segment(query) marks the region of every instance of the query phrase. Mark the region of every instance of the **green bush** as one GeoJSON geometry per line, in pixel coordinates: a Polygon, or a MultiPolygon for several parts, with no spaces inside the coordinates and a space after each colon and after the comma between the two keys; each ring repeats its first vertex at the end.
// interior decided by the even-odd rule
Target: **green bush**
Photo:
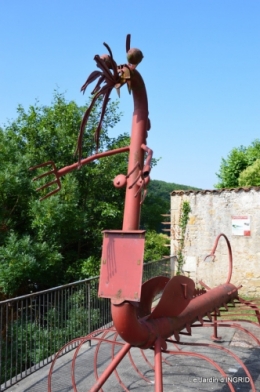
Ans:
{"type": "Polygon", "coordinates": [[[69,288],[67,292],[63,292],[64,298],[58,303],[54,304],[48,309],[49,305],[47,301],[39,307],[38,304],[32,305],[26,310],[21,309],[21,313],[17,319],[7,324],[8,328],[2,331],[2,340],[0,340],[1,361],[2,367],[0,384],[17,374],[16,367],[19,373],[47,358],[52,355],[68,342],[77,337],[84,336],[108,322],[101,317],[102,309],[98,301],[95,308],[91,302],[91,311],[89,312],[86,301],[86,289],[81,289],[71,294],[69,288]],[[49,310],[44,312],[45,307],[49,310]]]}
{"type": "Polygon", "coordinates": [[[166,245],[170,243],[170,238],[166,235],[159,233],[161,234],[159,234],[152,230],[153,231],[147,231],[145,237],[145,247],[144,258],[144,262],[159,260],[163,258],[163,256],[169,256],[169,249],[166,245]]]}

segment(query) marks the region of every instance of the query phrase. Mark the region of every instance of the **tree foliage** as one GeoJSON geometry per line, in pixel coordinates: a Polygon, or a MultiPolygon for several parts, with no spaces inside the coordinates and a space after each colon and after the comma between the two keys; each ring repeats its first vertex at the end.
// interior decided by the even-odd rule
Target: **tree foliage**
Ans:
{"type": "MultiPolygon", "coordinates": [[[[79,126],[85,108],[78,107],[75,102],[67,102],[62,94],[55,92],[51,107],[42,106],[37,102],[26,111],[22,106],[18,106],[18,118],[0,131],[0,205],[0,286],[3,292],[10,295],[16,292],[27,292],[33,283],[39,288],[44,288],[70,281],[81,277],[89,257],[100,258],[102,230],[119,228],[121,224],[124,199],[124,190],[115,189],[112,185],[112,179],[120,172],[126,173],[127,155],[116,156],[93,162],[62,178],[62,189],[58,194],[41,202],[31,179],[42,171],[30,172],[28,168],[37,164],[52,160],[60,168],[75,162],[74,152],[79,126]]],[[[115,139],[108,138],[108,129],[114,126],[120,119],[116,103],[110,103],[103,125],[100,147],[100,151],[130,144],[128,136],[122,135],[115,139]]],[[[93,136],[99,117],[100,103],[97,103],[85,133],[83,151],[86,156],[92,155],[96,149],[93,136]]],[[[38,186],[54,179],[50,176],[42,179],[38,186]]],[[[52,167],[43,167],[42,172],[49,170],[52,167]]]]}
{"type": "Polygon", "coordinates": [[[170,242],[170,238],[166,235],[159,233],[159,234],[154,231],[155,230],[151,230],[146,233],[145,248],[144,261],[147,262],[152,261],[159,260],[164,256],[168,256],[169,254],[169,250],[167,246],[170,242]]]}
{"type": "MultiPolygon", "coordinates": [[[[164,181],[156,180],[151,180],[149,184],[148,193],[144,203],[142,207],[141,220],[141,224],[142,228],[151,230],[155,230],[157,232],[161,232],[163,228],[161,223],[164,219],[162,218],[162,214],[170,214],[170,193],[175,190],[198,190],[200,189],[184,185],[173,183],[168,183],[164,181]]],[[[166,218],[166,222],[170,220],[166,218]]]]}
{"type": "Polygon", "coordinates": [[[219,181],[215,186],[218,188],[233,188],[241,186],[258,186],[260,183],[260,176],[259,165],[258,161],[260,158],[260,140],[256,139],[248,147],[242,146],[232,149],[228,155],[227,159],[222,158],[219,172],[217,174],[219,181]]]}
{"type": "MultiPolygon", "coordinates": [[[[83,278],[97,275],[99,270],[102,241],[102,231],[106,229],[120,229],[122,224],[125,189],[115,189],[112,184],[113,178],[120,173],[127,173],[128,153],[111,156],[95,161],[61,178],[62,188],[56,195],[40,202],[39,198],[45,194],[36,192],[37,187],[55,179],[51,174],[34,183],[32,178],[53,168],[51,166],[39,168],[34,172],[27,170],[31,167],[52,160],[58,169],[71,164],[78,160],[74,155],[79,128],[85,108],[79,106],[73,101],[67,102],[63,94],[55,91],[52,104],[48,106],[40,105],[38,101],[27,110],[18,105],[16,120],[7,124],[0,132],[0,299],[2,294],[9,296],[24,294],[34,290],[44,289],[83,278]]],[[[158,191],[156,181],[151,181],[147,197],[143,205],[141,219],[141,227],[148,231],[147,235],[145,261],[159,259],[170,251],[164,245],[168,240],[154,231],[160,231],[161,214],[168,213],[170,206],[170,192],[176,184],[171,184],[163,197],[158,191]]],[[[116,101],[108,104],[100,139],[99,152],[129,145],[129,136],[125,134],[109,139],[108,132],[120,119],[116,101]]],[[[91,113],[84,136],[82,150],[85,157],[95,154],[96,148],[93,136],[100,117],[101,106],[99,100],[91,113]]],[[[56,188],[56,182],[46,193],[56,188]]]]}
{"type": "Polygon", "coordinates": [[[249,166],[244,170],[240,173],[239,178],[239,185],[242,186],[260,186],[260,159],[256,159],[253,164],[249,166]]]}

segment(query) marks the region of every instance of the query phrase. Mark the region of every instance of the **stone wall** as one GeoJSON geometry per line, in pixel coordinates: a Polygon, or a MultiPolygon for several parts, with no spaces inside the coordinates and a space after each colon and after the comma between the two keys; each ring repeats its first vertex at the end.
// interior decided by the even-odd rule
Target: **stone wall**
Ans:
{"type": "Polygon", "coordinates": [[[198,283],[201,278],[210,287],[225,283],[227,278],[229,265],[227,244],[222,236],[215,254],[215,260],[211,257],[205,258],[210,252],[219,233],[224,233],[230,241],[233,254],[233,271],[231,283],[244,286],[238,291],[245,296],[260,296],[260,187],[254,187],[250,188],[240,188],[228,190],[200,191],[174,191],[171,195],[171,255],[176,255],[178,250],[180,233],[179,222],[182,204],[184,200],[189,202],[191,209],[185,237],[184,255],[185,263],[183,268],[184,272],[198,283]],[[232,229],[232,221],[234,224],[234,217],[250,217],[250,235],[235,235],[232,229]]]}

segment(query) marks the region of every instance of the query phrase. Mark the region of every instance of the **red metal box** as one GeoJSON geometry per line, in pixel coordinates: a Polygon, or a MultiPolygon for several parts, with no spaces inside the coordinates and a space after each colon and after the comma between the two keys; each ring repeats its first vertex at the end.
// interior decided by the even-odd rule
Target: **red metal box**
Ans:
{"type": "Polygon", "coordinates": [[[145,234],[144,230],[127,231],[113,230],[107,230],[103,232],[103,244],[100,275],[99,290],[98,295],[101,297],[110,298],[113,303],[119,304],[126,300],[140,302],[142,279],[143,265],[145,234]]]}

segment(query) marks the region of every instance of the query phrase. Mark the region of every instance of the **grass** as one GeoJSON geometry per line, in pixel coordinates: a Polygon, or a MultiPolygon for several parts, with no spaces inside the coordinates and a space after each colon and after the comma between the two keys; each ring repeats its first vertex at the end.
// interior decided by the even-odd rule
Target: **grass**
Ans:
{"type": "MultiPolygon", "coordinates": [[[[241,320],[250,321],[258,323],[260,323],[260,318],[259,321],[255,313],[255,310],[250,308],[250,307],[236,301],[234,301],[235,305],[231,304],[232,303],[228,304],[228,312],[224,307],[220,308],[220,312],[221,316],[218,317],[218,319],[223,320],[241,320]]],[[[256,305],[258,306],[258,310],[260,314],[260,298],[244,297],[241,299],[252,302],[256,305]]]]}

